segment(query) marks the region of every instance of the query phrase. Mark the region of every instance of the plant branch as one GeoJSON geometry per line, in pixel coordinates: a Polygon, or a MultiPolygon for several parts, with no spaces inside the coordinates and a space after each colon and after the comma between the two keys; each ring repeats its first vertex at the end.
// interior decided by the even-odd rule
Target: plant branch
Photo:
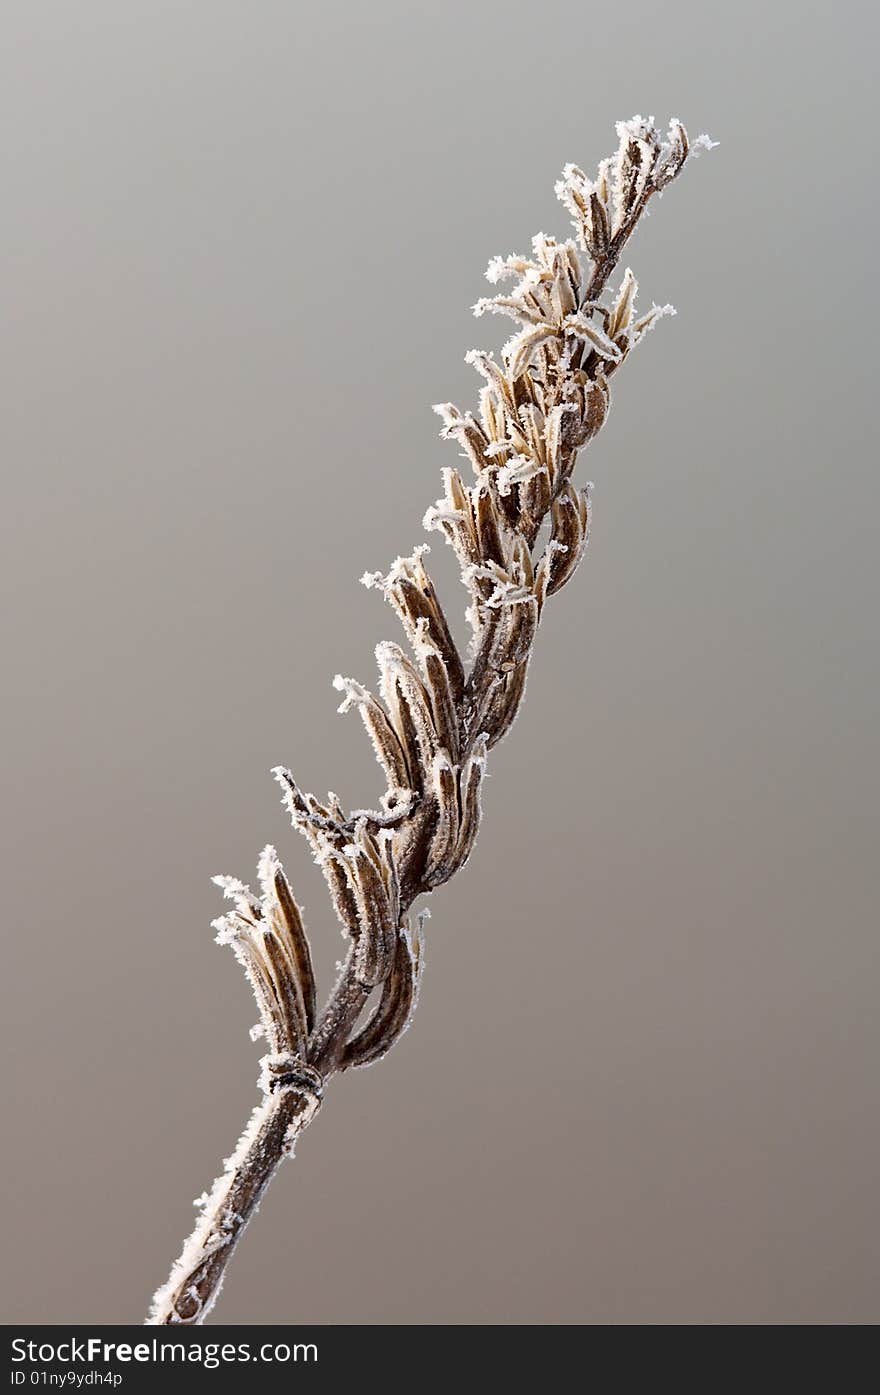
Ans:
{"type": "Polygon", "coordinates": [[[155,1295],[149,1323],[200,1324],[216,1300],[229,1260],[270,1179],[316,1114],[332,1074],[378,1061],[410,1025],[424,963],[422,914],[411,916],[414,901],[448,881],[470,856],[480,823],[480,791],[489,752],[509,730],[523,698],[528,666],[545,602],[571,579],[588,545],[591,488],[572,482],[577,454],[601,430],[610,404],[609,379],[668,306],[635,317],[636,282],[628,270],[612,303],[601,304],[608,281],[649,200],[678,176],[692,150],[681,123],[673,121],[664,141],[652,123],[639,117],[618,124],[619,148],[590,181],[577,166],[567,166],[555,191],[572,216],[578,242],[536,236],[530,257],[495,258],[486,273],[490,281],[516,278],[512,293],[480,300],[474,310],[508,315],[520,328],[501,350],[501,362],[476,349],[467,356],[483,379],[478,418],[446,402],[435,409],[443,420],[442,437],[456,440],[474,468],[475,482],[467,486],[457,469],[444,470],[444,493],[424,519],[453,548],[460,566],[473,636],[466,663],[460,656],[423,560],[427,547],[362,580],[382,592],[402,623],[412,656],[388,641],[378,646],[379,698],[353,679],[336,676],[344,710],[358,710],[387,783],[378,808],[345,814],[334,794],[322,801],[300,789],[287,769],[275,771],[294,827],[308,839],[349,946],[341,975],[317,1021],[311,956],[302,916],[273,847],[259,859],[259,896],[233,878],[216,878],[234,908],[215,922],[219,942],[231,944],[254,990],[269,1051],[262,1061],[261,1099],[221,1177],[200,1201],[200,1216],[166,1284],[155,1295]],[[550,539],[538,549],[542,524],[550,517],[550,539]]]}

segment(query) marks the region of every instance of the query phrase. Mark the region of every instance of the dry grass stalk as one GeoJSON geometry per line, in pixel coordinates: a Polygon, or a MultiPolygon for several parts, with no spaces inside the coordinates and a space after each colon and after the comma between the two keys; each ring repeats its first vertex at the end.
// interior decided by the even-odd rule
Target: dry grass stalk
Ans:
{"type": "Polygon", "coordinates": [[[344,710],[359,711],[387,783],[377,809],[345,814],[333,793],[322,802],[300,789],[287,769],[275,770],[294,827],[308,839],[349,944],[346,960],[326,1005],[318,1015],[309,944],[299,908],[273,847],[266,847],[258,867],[259,894],[232,878],[216,878],[232,908],[215,923],[218,941],[232,946],[255,992],[268,1051],[261,1062],[261,1099],[222,1174],[202,1199],[196,1225],[147,1319],[156,1325],[201,1323],[217,1297],[231,1254],[273,1174],[319,1110],[327,1081],[336,1072],[377,1062],[408,1027],[417,999],[423,960],[423,914],[411,914],[415,900],[446,882],[468,860],[480,823],[480,789],[489,753],[511,726],[522,699],[529,662],[545,602],[570,580],[584,553],[590,528],[590,486],[572,482],[576,456],[599,431],[608,413],[610,380],[669,305],[635,314],[636,280],[628,268],[611,299],[601,299],[626,244],[650,199],[677,177],[694,149],[712,145],[705,136],[690,146],[683,126],[674,119],[664,140],[651,121],[636,117],[618,125],[619,148],[591,181],[577,166],[566,166],[555,192],[572,216],[577,240],[534,237],[531,256],[495,258],[486,273],[490,282],[514,281],[510,292],[478,301],[474,313],[503,313],[518,326],[497,359],[478,349],[467,356],[483,380],[476,416],[449,403],[438,405],[443,437],[457,441],[474,469],[470,485],[454,467],[444,471],[443,495],[425,516],[425,528],[439,532],[455,551],[469,598],[468,618],[473,634],[467,662],[460,656],[425,566],[426,546],[362,581],[382,592],[400,618],[412,655],[390,642],[378,645],[379,699],[353,679],[335,678],[344,710]],[[539,531],[549,514],[550,540],[538,549],[539,531]],[[369,1003],[373,1009],[364,1026],[355,1027],[369,1003]]]}

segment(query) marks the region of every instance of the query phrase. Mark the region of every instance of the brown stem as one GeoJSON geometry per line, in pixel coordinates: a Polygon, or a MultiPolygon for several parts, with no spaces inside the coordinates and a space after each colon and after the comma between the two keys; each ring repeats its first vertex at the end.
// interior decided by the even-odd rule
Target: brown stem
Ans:
{"type": "Polygon", "coordinates": [[[356,981],[350,965],[344,970],[312,1036],[309,1054],[311,1069],[315,1074],[314,1089],[308,1084],[284,1084],[266,1094],[256,1108],[222,1178],[218,1180],[192,1234],[188,1238],[165,1286],[156,1294],[147,1325],[196,1325],[202,1323],[219,1295],[225,1273],[240,1238],[259,1205],[266,1188],[286,1156],[293,1156],[296,1140],[314,1119],[321,1101],[324,1085],[336,1070],[343,1047],[366,1002],[370,991],[356,981]]]}
{"type": "Polygon", "coordinates": [[[202,1322],[219,1294],[227,1266],[236,1245],[259,1204],[265,1190],[285,1156],[292,1152],[293,1143],[317,1112],[314,1100],[292,1090],[267,1095],[255,1110],[221,1185],[216,1187],[166,1284],[156,1295],[147,1323],[151,1325],[195,1325],[202,1322]]]}

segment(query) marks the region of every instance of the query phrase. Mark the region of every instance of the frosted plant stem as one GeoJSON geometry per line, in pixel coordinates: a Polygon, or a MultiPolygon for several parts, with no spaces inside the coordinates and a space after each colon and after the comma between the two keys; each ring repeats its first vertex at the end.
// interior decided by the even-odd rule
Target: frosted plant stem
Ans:
{"type": "Polygon", "coordinates": [[[578,454],[599,433],[610,407],[610,380],[669,305],[634,316],[637,284],[629,268],[610,304],[599,299],[646,205],[678,176],[692,150],[712,144],[703,136],[692,147],[680,122],[672,121],[665,142],[651,120],[636,117],[617,126],[619,149],[591,181],[577,166],[567,166],[555,191],[572,216],[577,241],[535,236],[532,257],[494,258],[486,274],[491,283],[519,278],[511,292],[478,301],[474,311],[511,317],[520,329],[501,349],[501,361],[477,349],[466,357],[483,378],[478,417],[447,402],[437,406],[445,438],[457,440],[477,479],[470,487],[457,469],[444,470],[444,495],[425,514],[425,525],[454,549],[469,600],[467,615],[473,634],[465,665],[423,561],[425,545],[362,581],[381,590],[402,623],[413,657],[390,641],[378,644],[379,698],[354,679],[337,675],[333,685],[344,695],[339,711],[358,710],[387,783],[377,808],[346,813],[333,793],[322,801],[300,789],[287,769],[275,770],[293,826],[309,841],[349,947],[342,972],[319,1019],[309,943],[301,912],[273,847],[265,848],[258,865],[259,895],[233,877],[215,878],[234,909],[214,922],[218,941],[231,945],[253,987],[268,1048],[260,1080],[263,1095],[221,1177],[199,1202],[200,1216],[147,1320],[157,1325],[201,1323],[216,1299],[232,1253],[274,1173],[314,1117],[333,1073],[378,1062],[409,1027],[424,963],[422,913],[411,919],[411,905],[449,880],[470,857],[481,821],[480,795],[489,753],[509,731],[523,699],[527,672],[545,603],[569,582],[584,555],[590,531],[590,485],[579,487],[572,478],[578,454]]]}
{"type": "Polygon", "coordinates": [[[336,1060],[347,1034],[363,1007],[367,996],[349,973],[343,973],[317,1029],[312,1070],[291,1072],[302,1079],[280,1080],[280,1088],[269,1089],[253,1113],[226,1170],[205,1199],[196,1227],[188,1238],[166,1284],[156,1293],[148,1320],[148,1325],[196,1325],[202,1323],[219,1295],[227,1267],[244,1230],[257,1209],[266,1188],[286,1156],[293,1158],[296,1142],[315,1117],[322,1099],[324,1085],[336,1068],[336,1060]]]}
{"type": "Polygon", "coordinates": [[[291,1129],[300,1134],[310,1121],[303,1097],[289,1094],[264,1099],[254,1112],[246,1133],[248,1143],[241,1156],[227,1173],[186,1244],[167,1284],[157,1292],[148,1322],[157,1325],[194,1325],[202,1322],[218,1296],[229,1261],[266,1188],[289,1150],[291,1129]]]}

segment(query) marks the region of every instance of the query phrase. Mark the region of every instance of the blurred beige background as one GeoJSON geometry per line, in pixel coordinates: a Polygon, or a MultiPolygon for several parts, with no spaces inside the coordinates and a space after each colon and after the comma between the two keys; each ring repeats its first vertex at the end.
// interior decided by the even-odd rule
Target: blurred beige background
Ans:
{"type": "MultiPolygon", "coordinates": [[[[476,858],[433,902],[427,974],[415,1028],[379,1068],[338,1081],[319,1122],[275,1183],[232,1268],[216,1320],[390,1323],[866,1322],[878,1319],[877,551],[874,103],[867,90],[878,37],[867,5],[477,3],[340,5],[7,0],[2,12],[4,742],[4,1320],[138,1321],[192,1222],[191,1200],[211,1181],[257,1095],[252,1002],[232,956],[211,944],[217,870],[250,877],[262,843],[276,841],[305,904],[325,985],[343,948],[318,875],[279,809],[269,767],[285,761],[306,787],[362,804],[378,782],[358,721],[336,716],[335,671],[373,681],[372,643],[395,634],[393,616],[356,579],[421,540],[420,519],[455,451],[437,440],[431,401],[473,397],[468,347],[500,343],[505,325],[469,317],[488,257],[569,225],[551,187],[566,159],[591,167],[613,147],[613,121],[637,111],[676,116],[721,141],[656,208],[630,253],[645,296],[678,305],[618,379],[611,423],[582,468],[596,482],[593,545],[576,582],[548,612],[521,721],[493,760],[476,858]]],[[[431,557],[456,616],[465,602],[437,539],[431,557]]]]}

